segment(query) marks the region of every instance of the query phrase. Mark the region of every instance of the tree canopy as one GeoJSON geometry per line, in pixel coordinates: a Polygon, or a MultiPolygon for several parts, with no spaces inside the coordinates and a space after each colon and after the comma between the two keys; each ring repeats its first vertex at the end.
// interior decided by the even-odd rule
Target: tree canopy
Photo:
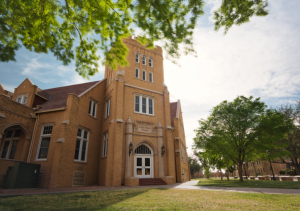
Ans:
{"type": "Polygon", "coordinates": [[[284,115],[273,109],[267,109],[267,106],[258,98],[254,99],[252,96],[248,98],[239,95],[233,102],[224,101],[212,109],[208,118],[199,120],[200,127],[195,130],[196,136],[194,139],[194,147],[206,151],[210,152],[221,157],[227,157],[234,163],[238,165],[240,179],[242,182],[242,167],[243,163],[247,157],[253,158],[254,154],[265,153],[268,149],[273,148],[276,142],[277,148],[279,145],[278,140],[285,138],[287,133],[293,128],[293,124],[291,120],[285,120],[284,115]]]}
{"type": "MultiPolygon", "coordinates": [[[[161,40],[164,44],[164,48],[169,58],[175,63],[181,55],[181,52],[185,54],[195,53],[193,46],[193,33],[199,17],[204,14],[204,0],[189,0],[185,1],[177,0],[102,0],[1,0],[0,5],[0,62],[15,61],[16,51],[22,46],[31,51],[38,53],[45,53],[52,52],[56,58],[66,65],[75,59],[76,71],[85,78],[98,72],[99,50],[103,52],[102,63],[114,69],[119,65],[124,66],[128,65],[126,55],[128,50],[122,42],[122,38],[133,35],[135,30],[141,32],[138,41],[150,48],[154,48],[154,41],[161,40]]],[[[252,16],[260,16],[267,15],[267,0],[222,0],[221,8],[214,12],[215,27],[216,31],[225,26],[225,32],[235,24],[239,25],[248,22],[252,16]]]]}
{"type": "Polygon", "coordinates": [[[270,150],[269,157],[271,158],[268,158],[274,162],[284,163],[286,164],[294,167],[297,175],[300,175],[300,161],[299,163],[300,155],[300,101],[296,101],[296,102],[292,104],[292,103],[284,105],[281,105],[277,110],[284,115],[286,121],[287,120],[292,120],[294,124],[295,127],[289,132],[287,136],[283,139],[278,140],[278,145],[276,144],[274,148],[275,149],[270,150]]]}

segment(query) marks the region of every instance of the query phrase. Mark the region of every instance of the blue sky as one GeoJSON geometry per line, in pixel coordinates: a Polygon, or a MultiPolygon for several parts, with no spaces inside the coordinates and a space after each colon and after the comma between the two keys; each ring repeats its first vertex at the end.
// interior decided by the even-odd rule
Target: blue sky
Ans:
{"type": "MultiPolygon", "coordinates": [[[[219,7],[221,1],[213,0],[208,0],[205,9],[206,15],[199,19],[194,36],[194,44],[198,57],[184,56],[179,60],[180,66],[175,65],[166,59],[164,60],[165,82],[171,94],[171,101],[181,100],[188,148],[192,146],[194,134],[193,130],[197,128],[199,119],[207,117],[212,108],[224,100],[232,100],[239,95],[259,97],[270,106],[277,106],[300,98],[300,20],[300,0],[270,0],[268,9],[270,13],[267,17],[256,17],[251,19],[249,23],[230,29],[227,35],[223,35],[223,31],[216,32],[213,30],[212,11],[219,7]]],[[[78,83],[85,82],[75,71],[75,63],[65,66],[51,54],[36,54],[23,48],[17,52],[16,58],[17,62],[0,63],[0,82],[7,90],[12,91],[28,76],[38,87],[44,89],[78,83]]],[[[93,81],[103,79],[104,67],[100,66],[98,75],[89,78],[93,81]]]]}

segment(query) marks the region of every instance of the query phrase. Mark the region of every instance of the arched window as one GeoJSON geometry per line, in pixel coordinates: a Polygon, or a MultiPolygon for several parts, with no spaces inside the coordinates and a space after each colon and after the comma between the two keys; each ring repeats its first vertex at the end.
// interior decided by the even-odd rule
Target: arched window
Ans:
{"type": "Polygon", "coordinates": [[[139,146],[135,149],[135,154],[151,154],[151,150],[145,145],[143,144],[139,146]]]}

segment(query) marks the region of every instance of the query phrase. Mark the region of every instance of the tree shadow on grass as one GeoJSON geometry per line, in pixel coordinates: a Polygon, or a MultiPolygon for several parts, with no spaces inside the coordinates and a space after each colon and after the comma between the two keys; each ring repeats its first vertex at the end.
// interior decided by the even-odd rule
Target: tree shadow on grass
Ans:
{"type": "MultiPolygon", "coordinates": [[[[47,194],[27,195],[19,196],[10,196],[0,197],[0,210],[46,210],[44,211],[53,210],[105,210],[110,209],[109,207],[115,204],[129,199],[145,193],[152,189],[161,190],[159,191],[168,190],[165,188],[139,188],[137,189],[111,190],[100,191],[84,192],[67,193],[47,194]]],[[[121,209],[130,209],[130,207],[124,207],[121,209]]]]}

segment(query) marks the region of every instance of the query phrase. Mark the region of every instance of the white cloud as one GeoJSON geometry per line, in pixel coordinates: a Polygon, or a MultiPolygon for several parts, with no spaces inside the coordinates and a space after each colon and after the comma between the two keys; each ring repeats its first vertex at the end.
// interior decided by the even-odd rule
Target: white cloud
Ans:
{"type": "Polygon", "coordinates": [[[32,78],[40,81],[44,83],[49,83],[54,81],[54,80],[51,76],[52,72],[45,70],[52,67],[50,64],[38,61],[39,57],[35,57],[37,58],[33,58],[29,59],[29,61],[25,66],[23,69],[22,74],[29,78],[32,78]]]}
{"type": "MultiPolygon", "coordinates": [[[[194,39],[195,44],[194,46],[198,54],[198,58],[188,57],[182,57],[180,61],[181,67],[177,66],[166,60],[164,64],[165,74],[165,81],[171,94],[171,101],[181,100],[183,111],[187,143],[190,150],[193,142],[192,140],[195,134],[193,130],[198,127],[198,120],[201,118],[206,118],[212,108],[224,100],[232,100],[239,95],[260,97],[264,101],[278,99],[277,103],[287,102],[282,98],[298,98],[300,74],[300,65],[299,54],[300,56],[299,26],[295,25],[295,19],[300,19],[299,11],[300,7],[300,1],[294,0],[291,4],[285,5],[286,1],[272,1],[270,4],[270,15],[266,17],[256,17],[251,19],[251,22],[238,27],[235,26],[230,29],[227,35],[223,36],[223,31],[215,32],[212,27],[198,27],[195,32],[194,39]],[[289,19],[293,16],[293,20],[289,19]]],[[[211,2],[214,11],[220,2],[211,2]]]]}

